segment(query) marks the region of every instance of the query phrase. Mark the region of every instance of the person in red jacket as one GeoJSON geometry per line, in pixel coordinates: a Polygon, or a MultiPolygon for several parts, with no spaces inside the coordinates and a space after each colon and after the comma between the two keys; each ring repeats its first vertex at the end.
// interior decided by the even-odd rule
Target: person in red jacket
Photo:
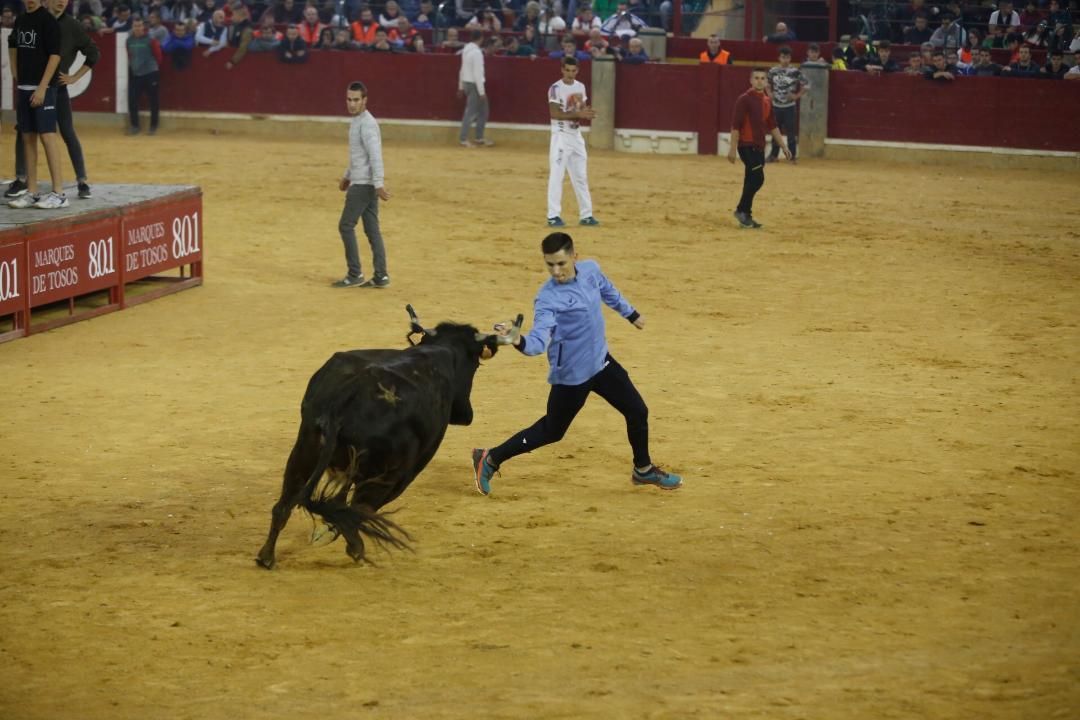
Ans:
{"type": "Polygon", "coordinates": [[[766,136],[771,135],[774,143],[779,144],[787,160],[793,156],[777,127],[770,100],[764,91],[768,83],[767,70],[755,67],[751,75],[751,87],[736,100],[733,116],[728,161],[734,163],[737,155],[742,160],[745,170],[742,195],[734,215],[742,228],[759,228],[763,226],[752,218],[752,207],[754,196],[764,184],[764,172],[766,136]]]}

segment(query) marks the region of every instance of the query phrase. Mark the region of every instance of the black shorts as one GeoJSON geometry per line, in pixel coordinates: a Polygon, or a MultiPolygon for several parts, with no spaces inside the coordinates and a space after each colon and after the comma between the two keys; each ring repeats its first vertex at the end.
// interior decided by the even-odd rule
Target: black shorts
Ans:
{"type": "Polygon", "coordinates": [[[31,133],[44,134],[57,132],[57,112],[56,108],[57,92],[56,87],[48,87],[42,105],[35,108],[31,106],[31,98],[34,92],[33,90],[17,89],[16,108],[16,118],[19,131],[23,133],[31,133]]]}

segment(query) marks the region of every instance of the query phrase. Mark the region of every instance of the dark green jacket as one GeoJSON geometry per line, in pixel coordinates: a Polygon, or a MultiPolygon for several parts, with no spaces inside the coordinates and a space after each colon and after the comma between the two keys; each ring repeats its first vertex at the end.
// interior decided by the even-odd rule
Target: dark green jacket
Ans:
{"type": "Polygon", "coordinates": [[[86,58],[86,65],[93,67],[98,61],[100,57],[100,51],[87,34],[80,22],[68,13],[64,13],[58,20],[61,32],[61,57],[57,73],[68,74],[77,52],[81,51],[86,58]]]}

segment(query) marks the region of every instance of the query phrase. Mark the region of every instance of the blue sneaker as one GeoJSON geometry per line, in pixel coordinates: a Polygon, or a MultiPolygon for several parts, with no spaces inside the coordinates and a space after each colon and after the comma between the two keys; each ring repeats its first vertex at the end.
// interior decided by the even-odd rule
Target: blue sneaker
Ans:
{"type": "Polygon", "coordinates": [[[564,227],[565,223],[560,216],[555,217],[547,219],[547,225],[550,227],[564,227]]]}
{"type": "Polygon", "coordinates": [[[663,471],[660,467],[654,464],[649,470],[643,473],[634,468],[632,475],[632,481],[635,486],[646,485],[654,485],[662,489],[669,490],[673,490],[679,488],[682,484],[682,480],[681,476],[663,471]]]}
{"type": "Polygon", "coordinates": [[[601,223],[594,217],[590,216],[580,220],[579,224],[583,226],[597,226],[601,223]]]}
{"type": "Polygon", "coordinates": [[[479,492],[483,495],[488,495],[491,489],[490,484],[493,476],[499,468],[492,463],[488,449],[473,449],[472,454],[472,462],[474,470],[476,487],[479,492]]]}

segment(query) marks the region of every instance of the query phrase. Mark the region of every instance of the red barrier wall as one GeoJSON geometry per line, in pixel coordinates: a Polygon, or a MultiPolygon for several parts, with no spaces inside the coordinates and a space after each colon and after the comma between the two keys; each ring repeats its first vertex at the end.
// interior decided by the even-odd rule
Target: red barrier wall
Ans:
{"type": "MultiPolygon", "coordinates": [[[[1080,151],[1080,136],[1070,132],[1068,120],[1080,109],[1080,83],[1004,78],[961,78],[948,86],[902,75],[877,77],[855,72],[830,73],[829,138],[1080,151]]],[[[314,51],[308,64],[296,66],[280,64],[273,54],[251,53],[234,70],[225,70],[226,52],[205,59],[196,54],[192,68],[177,73],[167,64],[162,73],[162,107],[166,110],[255,114],[344,115],[344,87],[355,78],[364,81],[371,90],[371,111],[380,119],[458,121],[464,105],[455,95],[460,58],[452,55],[390,55],[314,51]]],[[[648,64],[616,67],[616,127],[699,133],[699,151],[715,152],[714,133],[728,131],[734,99],[749,86],[749,66],[701,67],[695,64],[648,64]]],[[[546,88],[560,77],[557,60],[490,57],[486,64],[493,122],[547,124],[546,88]]],[[[76,110],[114,111],[115,48],[105,41],[90,90],[74,100],[76,110]]],[[[591,91],[589,62],[582,64],[579,76],[591,91]]]]}
{"type": "Polygon", "coordinates": [[[947,144],[1067,151],[1080,151],[1080,137],[1067,119],[1076,117],[1080,107],[1080,87],[1064,81],[963,77],[951,83],[942,83],[898,74],[876,77],[854,72],[830,74],[828,137],[835,138],[947,144]]]}

